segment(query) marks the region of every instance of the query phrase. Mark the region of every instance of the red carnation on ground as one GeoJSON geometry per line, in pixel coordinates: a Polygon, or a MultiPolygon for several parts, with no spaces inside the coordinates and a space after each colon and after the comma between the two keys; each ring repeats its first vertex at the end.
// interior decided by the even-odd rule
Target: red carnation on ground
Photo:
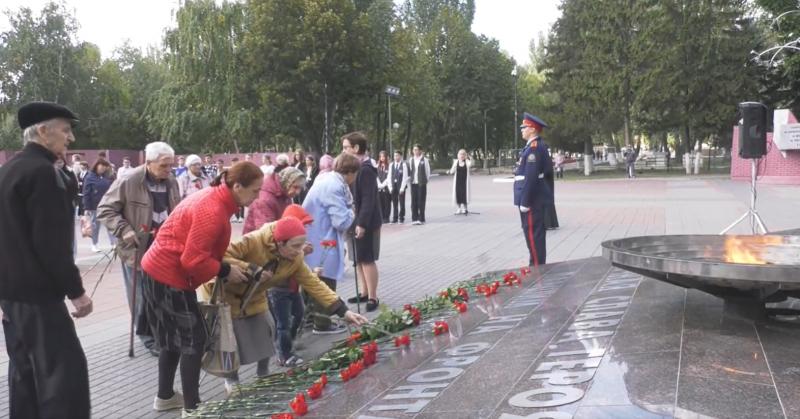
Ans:
{"type": "Polygon", "coordinates": [[[458,288],[457,293],[460,298],[465,302],[468,302],[469,300],[469,296],[468,291],[464,288],[458,288]]]}
{"type": "Polygon", "coordinates": [[[323,387],[322,383],[316,382],[315,382],[307,389],[307,393],[312,400],[319,398],[322,394],[323,387]]]}
{"type": "Polygon", "coordinates": [[[446,321],[436,321],[434,324],[433,328],[433,332],[435,336],[438,336],[445,333],[449,332],[449,327],[446,321]]]}
{"type": "Polygon", "coordinates": [[[395,338],[394,342],[396,347],[403,346],[409,346],[411,340],[409,335],[405,333],[405,335],[395,337],[395,338]]]}
{"type": "Polygon", "coordinates": [[[308,408],[307,403],[305,397],[302,393],[298,393],[289,403],[290,407],[294,413],[301,416],[306,414],[308,412],[308,408]]]}

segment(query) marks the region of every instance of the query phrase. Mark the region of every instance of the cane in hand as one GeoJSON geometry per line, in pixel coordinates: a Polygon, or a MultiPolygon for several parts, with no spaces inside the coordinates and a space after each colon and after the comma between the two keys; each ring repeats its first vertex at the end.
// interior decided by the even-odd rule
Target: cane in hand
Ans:
{"type": "Polygon", "coordinates": [[[136,297],[138,288],[138,274],[140,262],[138,246],[135,249],[135,258],[132,274],[131,310],[131,318],[129,338],[129,349],[128,356],[132,358],[134,357],[134,332],[137,315],[136,305],[137,301],[136,297]]]}
{"type": "Polygon", "coordinates": [[[354,279],[355,277],[355,288],[356,296],[358,300],[356,304],[357,308],[357,313],[361,314],[360,307],[360,299],[361,295],[359,290],[358,271],[356,244],[355,231],[351,236],[352,249],[353,253],[354,279]]]}
{"type": "Polygon", "coordinates": [[[141,231],[135,234],[134,259],[134,264],[132,272],[131,312],[131,320],[129,338],[129,349],[128,356],[132,358],[134,355],[134,334],[138,311],[136,310],[138,285],[139,280],[138,275],[140,268],[141,259],[140,254],[140,246],[144,245],[146,250],[147,243],[149,243],[150,235],[155,234],[156,230],[151,230],[147,225],[140,225],[141,231]]]}

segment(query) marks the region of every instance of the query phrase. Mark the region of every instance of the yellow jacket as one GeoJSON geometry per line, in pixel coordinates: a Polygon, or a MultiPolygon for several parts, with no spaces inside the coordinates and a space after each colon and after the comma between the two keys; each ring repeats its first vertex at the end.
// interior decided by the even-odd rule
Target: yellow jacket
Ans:
{"type": "MultiPolygon", "coordinates": [[[[268,311],[268,303],[266,295],[267,289],[274,287],[286,287],[290,278],[294,278],[312,298],[333,313],[343,316],[347,310],[346,306],[333,291],[314,274],[305,263],[304,258],[302,254],[293,260],[284,259],[279,255],[276,244],[273,238],[274,223],[269,223],[264,225],[259,229],[246,234],[237,241],[231,242],[224,256],[223,261],[251,272],[275,260],[279,262],[271,279],[259,284],[247,306],[242,310],[241,304],[246,292],[248,284],[236,284],[226,283],[224,288],[225,300],[230,305],[233,318],[240,318],[262,313],[268,311]]],[[[214,280],[203,285],[200,289],[201,299],[209,300],[213,291],[214,280]]]]}

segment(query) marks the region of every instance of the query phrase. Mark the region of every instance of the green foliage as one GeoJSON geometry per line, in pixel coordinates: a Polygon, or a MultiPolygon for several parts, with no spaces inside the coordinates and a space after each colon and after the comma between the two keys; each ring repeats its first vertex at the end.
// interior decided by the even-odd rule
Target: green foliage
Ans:
{"type": "Polygon", "coordinates": [[[665,142],[677,133],[683,150],[704,139],[726,146],[738,101],[763,100],[772,105],[800,108],[800,57],[786,53],[780,66],[762,67],[752,64],[750,52],[792,40],[800,26],[800,14],[785,17],[777,26],[770,19],[797,5],[793,0],[757,0],[767,13],[755,13],[747,0],[562,0],[562,15],[548,35],[531,29],[531,65],[518,68],[517,80],[510,74],[517,64],[500,50],[497,41],[472,33],[475,0],[408,0],[397,6],[393,0],[256,0],[219,3],[213,0],[184,0],[176,13],[176,27],[165,34],[163,49],[143,52],[124,44],[109,58],[103,60],[96,46],[77,40],[75,19],[60,2],[47,5],[37,17],[27,8],[9,12],[12,29],[0,35],[0,146],[17,149],[20,135],[13,122],[17,106],[31,100],[54,100],[71,107],[82,117],[77,133],[80,147],[138,148],[155,139],[166,139],[182,152],[280,150],[299,147],[312,151],[338,152],[340,135],[353,130],[365,130],[372,143],[373,153],[390,148],[408,152],[412,144],[420,142],[438,164],[444,166],[460,147],[480,156],[493,156],[501,149],[522,147],[515,142],[514,93],[518,94],[518,110],[536,113],[553,126],[545,134],[552,147],[581,152],[598,142],[631,144],[635,134],[665,142]],[[402,95],[391,100],[391,119],[400,129],[390,129],[389,106],[384,86],[399,86],[402,95]],[[484,148],[484,126],[489,146],[484,148]]]}
{"type": "Polygon", "coordinates": [[[750,13],[746,0],[697,1],[687,0],[602,0],[563,0],[563,13],[549,39],[543,66],[547,76],[544,90],[559,96],[549,112],[555,122],[552,132],[556,143],[575,146],[571,139],[582,138],[586,150],[596,141],[611,143],[614,135],[621,133],[625,144],[635,145],[631,132],[665,133],[675,131],[681,132],[683,149],[690,149],[695,141],[725,136],[734,122],[736,103],[754,99],[756,75],[747,64],[751,47],[757,42],[758,30],[748,17],[750,13]]]}

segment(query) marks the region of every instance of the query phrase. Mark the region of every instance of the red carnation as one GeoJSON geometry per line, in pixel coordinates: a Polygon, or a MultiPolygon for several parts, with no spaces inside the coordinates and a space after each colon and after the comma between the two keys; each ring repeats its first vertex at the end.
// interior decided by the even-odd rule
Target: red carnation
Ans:
{"type": "Polygon", "coordinates": [[[296,397],[290,401],[289,405],[292,410],[296,414],[301,416],[306,414],[308,411],[308,407],[304,396],[302,393],[298,393],[296,397]]]}
{"type": "Polygon", "coordinates": [[[309,396],[312,400],[319,398],[321,396],[323,387],[322,383],[316,382],[315,381],[307,390],[307,392],[309,396]]]}
{"type": "Polygon", "coordinates": [[[401,336],[395,337],[395,345],[396,347],[403,346],[409,346],[410,344],[410,336],[407,334],[401,336]]]}

